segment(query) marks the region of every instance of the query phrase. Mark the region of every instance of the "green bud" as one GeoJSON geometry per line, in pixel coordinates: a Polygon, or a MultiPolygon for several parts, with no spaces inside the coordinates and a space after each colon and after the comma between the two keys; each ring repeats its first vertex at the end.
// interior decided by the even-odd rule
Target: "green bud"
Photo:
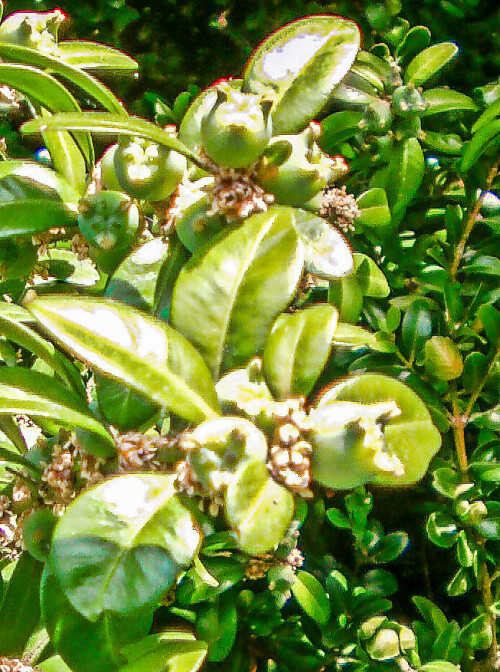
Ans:
{"type": "Polygon", "coordinates": [[[0,25],[0,41],[32,48],[53,55],[58,55],[57,39],[59,27],[66,17],[61,10],[57,9],[55,11],[39,13],[33,12],[17,12],[8,16],[0,25]]]}
{"type": "Polygon", "coordinates": [[[37,560],[45,563],[50,549],[50,543],[54,527],[57,519],[49,508],[34,510],[24,522],[22,530],[24,544],[29,553],[37,560]]]}
{"type": "Polygon", "coordinates": [[[399,86],[394,92],[392,98],[392,108],[397,115],[404,116],[423,112],[426,108],[426,104],[421,93],[416,89],[414,85],[410,84],[406,86],[399,86]]]}
{"type": "Polygon", "coordinates": [[[377,98],[366,107],[364,115],[365,129],[378,132],[386,130],[390,126],[392,119],[392,113],[390,103],[386,100],[377,98]]]}
{"type": "Polygon", "coordinates": [[[223,228],[226,223],[225,218],[219,214],[209,215],[211,204],[208,191],[213,183],[213,177],[206,177],[188,185],[182,184],[179,195],[176,201],[176,209],[179,213],[175,220],[175,227],[180,240],[186,248],[193,252],[206,242],[223,228]]]}
{"type": "Polygon", "coordinates": [[[229,86],[221,84],[218,89],[216,102],[201,123],[201,133],[203,145],[208,156],[219,165],[230,168],[240,168],[251,165],[259,158],[266,148],[272,133],[270,111],[272,102],[258,95],[242,93],[233,89],[229,86]]]}
{"type": "Polygon", "coordinates": [[[264,189],[274,195],[277,203],[285,205],[300,206],[314,197],[325,188],[347,172],[347,165],[342,156],[330,157],[323,152],[316,141],[321,131],[319,124],[312,122],[302,133],[298,134],[277,136],[272,139],[265,153],[264,159],[259,169],[259,179],[264,189]]]}
{"type": "Polygon", "coordinates": [[[89,245],[106,251],[129,248],[136,238],[140,221],[140,215],[137,205],[127,196],[121,192],[109,191],[102,191],[83,199],[79,202],[79,212],[78,223],[81,231],[89,245]]]}
{"type": "Polygon", "coordinates": [[[462,356],[458,348],[450,338],[441,336],[435,336],[426,342],[424,351],[425,357],[424,363],[427,372],[436,378],[447,381],[455,379],[459,377],[463,370],[463,361],[462,356]]]}
{"type": "Polygon", "coordinates": [[[145,199],[153,202],[163,200],[169,197],[176,188],[181,180],[186,169],[187,163],[185,157],[169,149],[142,138],[133,138],[120,141],[119,145],[113,154],[113,163],[117,179],[121,189],[134,198],[145,199]]]}

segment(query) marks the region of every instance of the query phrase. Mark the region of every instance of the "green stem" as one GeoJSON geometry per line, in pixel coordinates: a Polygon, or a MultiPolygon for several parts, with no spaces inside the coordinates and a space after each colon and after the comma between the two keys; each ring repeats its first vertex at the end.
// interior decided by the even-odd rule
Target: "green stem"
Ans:
{"type": "Polygon", "coordinates": [[[468,419],[460,411],[456,387],[454,384],[451,391],[451,397],[453,413],[453,419],[452,423],[455,442],[456,453],[460,471],[464,482],[468,482],[468,465],[465,442],[465,429],[468,419]]]}

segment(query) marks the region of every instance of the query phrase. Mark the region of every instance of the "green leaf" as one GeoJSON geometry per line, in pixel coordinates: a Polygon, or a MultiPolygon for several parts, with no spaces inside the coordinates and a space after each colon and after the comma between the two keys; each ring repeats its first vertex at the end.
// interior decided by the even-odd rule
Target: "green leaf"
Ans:
{"type": "Polygon", "coordinates": [[[343,529],[350,529],[351,525],[349,520],[345,514],[335,507],[332,507],[327,510],[326,515],[329,521],[336,527],[343,529]]]}
{"type": "Polygon", "coordinates": [[[396,48],[396,54],[398,58],[398,61],[407,61],[429,46],[431,37],[431,31],[425,26],[415,26],[406,33],[403,39],[396,48]]]}
{"type": "Polygon", "coordinates": [[[424,145],[434,151],[452,155],[460,155],[463,148],[463,142],[460,136],[456,134],[446,134],[429,131],[422,133],[421,139],[424,145]]]}
{"type": "Polygon", "coordinates": [[[493,103],[487,107],[475,122],[472,127],[472,132],[475,133],[482,127],[491,121],[496,117],[500,115],[500,98],[493,103]]]}
{"type": "Polygon", "coordinates": [[[436,545],[442,548],[450,548],[457,542],[458,536],[458,530],[455,521],[449,516],[441,512],[433,512],[429,517],[427,521],[426,528],[427,534],[430,540],[436,545]]]}
{"type": "Polygon", "coordinates": [[[102,373],[146,396],[153,402],[166,407],[185,419],[195,422],[217,415],[218,406],[215,390],[210,374],[198,352],[178,333],[163,322],[132,308],[107,299],[64,296],[53,296],[33,299],[28,307],[45,329],[69,351],[102,373]]]}
{"type": "Polygon", "coordinates": [[[96,444],[96,454],[105,455],[113,455],[116,451],[113,439],[109,433],[101,423],[95,419],[89,410],[86,401],[72,391],[48,375],[31,370],[18,367],[11,368],[3,367],[0,371],[0,414],[12,415],[17,414],[25,414],[35,419],[40,418],[49,418],[55,421],[57,425],[71,429],[78,427],[88,431],[95,435],[98,440],[96,444]]]}
{"type": "Polygon", "coordinates": [[[471,573],[471,569],[460,567],[460,568],[453,577],[446,587],[447,594],[453,597],[459,596],[464,594],[473,587],[474,583],[471,573]]]}
{"type": "Polygon", "coordinates": [[[474,553],[471,548],[465,530],[461,530],[458,535],[456,548],[457,558],[459,562],[462,567],[472,567],[474,560],[474,553]]]}
{"type": "Polygon", "coordinates": [[[37,668],[43,672],[72,672],[71,669],[64,661],[59,655],[54,655],[49,658],[45,659],[42,663],[37,663],[37,668]]]}
{"type": "Polygon", "coordinates": [[[0,656],[16,656],[20,657],[30,636],[35,629],[39,619],[40,611],[38,595],[43,564],[37,561],[28,553],[24,552],[17,563],[7,589],[0,611],[0,656]]]}
{"type": "Polygon", "coordinates": [[[382,271],[372,259],[366,255],[359,253],[354,253],[355,276],[357,281],[364,296],[376,298],[386,298],[390,292],[389,286],[386,278],[382,271]]]}
{"type": "Polygon", "coordinates": [[[261,92],[267,89],[274,92],[273,121],[273,130],[275,134],[291,133],[299,131],[324,108],[333,89],[345,76],[355,59],[360,43],[360,34],[356,23],[337,16],[322,15],[309,17],[292,22],[270,35],[256,50],[245,68],[243,87],[244,92],[261,92]]]}
{"type": "Polygon", "coordinates": [[[82,40],[65,40],[58,43],[58,48],[61,54],[61,59],[70,65],[80,69],[87,69],[114,73],[118,71],[122,74],[130,73],[132,74],[138,71],[139,67],[138,62],[123,52],[108,45],[82,40]]]}
{"type": "Polygon", "coordinates": [[[417,193],[423,178],[425,170],[425,162],[419,141],[415,138],[409,138],[398,143],[392,153],[388,169],[386,192],[391,209],[393,225],[399,224],[402,220],[407,207],[417,193]]]}
{"type": "Polygon", "coordinates": [[[391,223],[391,215],[385,190],[381,188],[374,188],[364,192],[358,197],[356,201],[361,213],[357,219],[355,225],[365,227],[382,236],[386,235],[392,230],[391,223]]]}
{"type": "Polygon", "coordinates": [[[361,128],[361,123],[364,117],[362,112],[351,110],[343,110],[345,111],[336,112],[328,116],[321,121],[321,125],[322,133],[318,141],[320,145],[326,152],[330,152],[340,144],[359,133],[361,128]]]}
{"type": "Polygon", "coordinates": [[[419,672],[459,672],[459,667],[445,660],[436,660],[429,663],[427,663],[419,667],[419,672]]]}
{"type": "Polygon", "coordinates": [[[430,600],[422,596],[413,596],[412,600],[415,605],[423,617],[426,623],[432,628],[436,635],[438,635],[444,630],[448,623],[446,617],[439,607],[438,607],[430,600]]]}
{"type": "Polygon", "coordinates": [[[55,227],[74,227],[77,222],[77,213],[65,204],[61,202],[33,198],[15,202],[0,202],[0,239],[29,234],[30,235],[55,227]]]}
{"type": "Polygon", "coordinates": [[[180,273],[173,292],[172,309],[172,324],[198,348],[216,379],[220,372],[244,363],[263,348],[268,330],[276,317],[292,299],[303,268],[303,248],[292,224],[293,209],[285,207],[275,207],[267,212],[251,216],[238,228],[218,238],[212,246],[194,255],[180,273]]]}
{"type": "Polygon", "coordinates": [[[460,167],[463,172],[467,172],[477,161],[483,154],[493,147],[496,147],[500,142],[500,119],[495,119],[490,122],[480,127],[478,131],[472,136],[472,138],[465,146],[460,167]]]}
{"type": "Polygon", "coordinates": [[[351,248],[344,236],[326,220],[303,210],[293,208],[291,212],[292,221],[305,247],[305,260],[306,270],[316,276],[327,279],[339,278],[350,274],[353,269],[353,258],[351,248]]]}
{"type": "Polygon", "coordinates": [[[395,532],[390,534],[383,536],[379,543],[376,547],[373,555],[377,562],[383,563],[387,563],[392,561],[401,555],[409,545],[409,536],[404,532],[395,532]]]}
{"type": "Polygon", "coordinates": [[[11,341],[28,350],[48,364],[57,374],[61,380],[67,383],[77,393],[85,398],[85,390],[79,373],[75,366],[49,342],[23,323],[9,316],[0,312],[0,333],[11,341]]]}
{"type": "Polygon", "coordinates": [[[413,83],[416,87],[420,86],[442,69],[459,51],[458,47],[455,43],[447,42],[443,42],[429,47],[415,56],[406,69],[404,79],[406,84],[413,83]]]}
{"type": "MultiPolygon", "coordinates": [[[[83,71],[80,64],[71,64],[68,60],[55,57],[35,49],[15,44],[0,42],[0,57],[7,61],[24,64],[48,71],[54,75],[61,76],[102,105],[107,111],[127,116],[125,109],[117,97],[103,84],[97,79],[83,71]]],[[[124,56],[121,52],[117,52],[100,44],[105,55],[106,49],[124,56]]],[[[58,47],[64,47],[69,42],[63,42],[58,47]]],[[[78,41],[72,44],[80,44],[78,41]]],[[[59,111],[66,111],[61,108],[59,111]]]]}
{"type": "MultiPolygon", "coordinates": [[[[87,189],[87,179],[85,159],[77,144],[69,132],[63,131],[46,131],[41,134],[44,143],[50,154],[54,168],[60,174],[69,182],[82,197],[87,189]]],[[[41,107],[41,116],[45,118],[50,117],[50,112],[41,107]]]]}
{"type": "Polygon", "coordinates": [[[500,311],[496,309],[493,305],[485,303],[486,304],[481,305],[477,312],[477,316],[488,339],[495,349],[500,345],[500,311]]]}
{"type": "Polygon", "coordinates": [[[148,398],[137,393],[112,379],[96,373],[94,377],[96,397],[100,413],[105,422],[115,427],[121,432],[135,431],[152,426],[158,417],[160,410],[159,406],[150,402],[148,398]]]}
{"type": "MultiPolygon", "coordinates": [[[[113,672],[127,661],[119,652],[123,644],[127,644],[147,634],[151,625],[153,609],[136,610],[132,616],[114,613],[107,611],[94,621],[89,621],[76,611],[65,595],[52,567],[47,563],[43,574],[40,592],[43,620],[53,647],[73,672],[113,672]]],[[[52,672],[52,667],[47,670],[42,667],[43,672],[52,672]]]]}
{"type": "Polygon", "coordinates": [[[330,617],[330,607],[328,595],[320,582],[312,575],[302,570],[298,570],[294,582],[291,587],[293,595],[306,614],[316,622],[321,625],[325,625],[330,617]]]}
{"type": "Polygon", "coordinates": [[[484,613],[474,619],[466,626],[462,630],[459,637],[459,642],[462,647],[472,648],[474,650],[483,649],[487,649],[491,646],[493,638],[493,633],[490,618],[487,613],[484,613]]]}
{"type": "Polygon", "coordinates": [[[44,130],[63,130],[86,131],[104,135],[117,135],[145,137],[153,142],[178,152],[197,164],[199,160],[196,154],[171,134],[165,131],[153,123],[137,117],[125,117],[120,115],[101,112],[82,112],[78,114],[56,114],[48,120],[35,119],[24,123],[21,128],[21,132],[27,134],[34,134],[44,130]]]}
{"type": "Polygon", "coordinates": [[[436,639],[432,648],[432,657],[437,659],[452,660],[456,659],[458,663],[460,656],[460,650],[458,646],[458,639],[460,631],[460,627],[456,621],[451,621],[444,629],[436,639]]]}
{"type": "Polygon", "coordinates": [[[241,550],[251,555],[257,555],[268,552],[276,548],[283,537],[292,520],[294,508],[292,494],[270,477],[266,465],[260,461],[252,461],[241,466],[231,481],[225,494],[225,511],[228,522],[235,530],[241,550]]]}
{"type": "Polygon", "coordinates": [[[338,314],[335,308],[327,304],[319,304],[291,314],[283,314],[279,316],[267,338],[263,356],[264,374],[271,389],[277,397],[282,399],[292,396],[307,396],[312,390],[328,359],[337,323],[338,314]]]}
{"type": "Polygon", "coordinates": [[[461,110],[476,111],[477,107],[473,100],[468,96],[457,91],[447,88],[434,88],[423,92],[422,96],[426,105],[425,109],[419,115],[423,117],[445,112],[456,110],[461,110]]]}
{"type": "Polygon", "coordinates": [[[433,470],[433,480],[432,484],[435,490],[442,495],[449,498],[454,499],[458,487],[461,483],[460,475],[455,470],[448,467],[444,467],[433,470]]]}
{"type": "Polygon", "coordinates": [[[377,350],[376,335],[362,327],[355,325],[339,323],[333,337],[334,346],[343,346],[356,349],[362,347],[366,347],[377,350]]]}
{"type": "Polygon", "coordinates": [[[410,306],[406,312],[402,322],[402,339],[407,357],[412,361],[417,356],[432,333],[432,321],[431,314],[426,303],[417,298],[410,306]]]}
{"type": "Polygon", "coordinates": [[[231,592],[227,592],[218,596],[214,602],[208,603],[201,606],[197,614],[196,627],[197,633],[199,637],[208,643],[208,661],[213,662],[221,662],[228,656],[234,643],[236,635],[238,622],[237,613],[235,602],[235,594],[231,592]]]}
{"type": "Polygon", "coordinates": [[[201,667],[206,657],[207,651],[207,643],[200,641],[196,641],[192,634],[174,630],[151,635],[136,643],[125,646],[122,652],[129,660],[128,664],[121,668],[119,672],[197,672],[201,667]]]}
{"type": "Polygon", "coordinates": [[[463,272],[470,274],[480,274],[496,276],[500,276],[500,259],[490,255],[481,255],[474,258],[472,262],[462,267],[463,272]]]}
{"type": "Polygon", "coordinates": [[[138,473],[115,477],[86,490],[69,506],[55,529],[49,561],[68,599],[76,610],[89,620],[95,621],[107,610],[130,616],[138,609],[156,605],[157,600],[173,585],[182,569],[190,564],[201,543],[201,534],[188,510],[180,503],[174,487],[175,475],[138,473]]]}

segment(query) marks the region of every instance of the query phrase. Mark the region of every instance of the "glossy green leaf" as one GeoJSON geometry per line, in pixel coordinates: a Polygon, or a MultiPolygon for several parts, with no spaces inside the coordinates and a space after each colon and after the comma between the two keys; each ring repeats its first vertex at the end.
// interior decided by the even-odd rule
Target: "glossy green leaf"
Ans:
{"type": "Polygon", "coordinates": [[[119,672],[197,672],[202,666],[207,654],[207,644],[202,641],[196,641],[192,634],[178,630],[174,630],[151,635],[134,644],[128,645],[121,650],[129,660],[128,664],[121,668],[119,672]]]}
{"type": "Polygon", "coordinates": [[[200,638],[208,643],[208,656],[207,660],[210,662],[220,662],[226,659],[234,643],[238,625],[238,621],[235,600],[236,595],[232,592],[227,592],[220,595],[212,602],[207,603],[201,606],[197,615],[196,626],[197,634],[200,638]]]}
{"type": "Polygon", "coordinates": [[[459,643],[464,647],[469,647],[474,650],[483,649],[488,649],[491,645],[493,638],[493,632],[490,617],[485,612],[474,619],[463,628],[459,637],[459,643]]]}
{"type": "MultiPolygon", "coordinates": [[[[69,182],[82,197],[87,189],[87,177],[85,159],[80,150],[77,144],[69,132],[65,131],[46,131],[41,134],[44,143],[50,154],[52,160],[52,164],[55,170],[69,182]]],[[[50,117],[50,113],[41,107],[41,116],[45,118],[50,117]]]]}
{"type": "Polygon", "coordinates": [[[269,329],[276,316],[286,307],[292,298],[301,275],[304,261],[304,251],[293,226],[293,209],[285,207],[275,207],[266,212],[251,216],[241,226],[218,239],[213,246],[194,255],[181,271],[174,289],[172,304],[172,324],[198,348],[216,378],[219,372],[242,364],[262,349],[269,329]]]}
{"type": "Polygon", "coordinates": [[[398,56],[398,60],[407,62],[430,45],[431,31],[425,26],[415,26],[408,31],[403,39],[396,48],[396,55],[398,56]]]}
{"type": "Polygon", "coordinates": [[[48,375],[31,370],[18,367],[12,368],[2,367],[0,371],[0,414],[25,414],[35,419],[49,418],[56,421],[57,425],[71,429],[78,427],[86,430],[99,437],[99,454],[111,455],[115,454],[115,446],[112,437],[102,424],[94,418],[88,408],[86,401],[48,375]]]}
{"type": "Polygon", "coordinates": [[[273,128],[275,135],[299,131],[320,112],[327,102],[333,90],[346,74],[354,61],[359,48],[360,40],[359,29],[355,23],[337,16],[322,15],[300,19],[285,26],[268,37],[253,54],[245,69],[243,92],[260,92],[267,89],[274,91],[273,128]]]}
{"type": "Polygon", "coordinates": [[[399,224],[402,220],[407,207],[419,189],[425,170],[425,162],[419,141],[415,138],[409,138],[397,144],[391,156],[388,171],[386,191],[392,215],[393,224],[399,224]]]}
{"type": "Polygon", "coordinates": [[[458,530],[455,521],[449,516],[441,512],[433,512],[428,518],[426,526],[427,535],[434,544],[442,548],[450,548],[457,542],[458,536],[458,530]]]}
{"type": "Polygon", "coordinates": [[[107,72],[134,73],[138,71],[139,67],[137,62],[128,55],[121,51],[108,45],[82,40],[64,40],[57,45],[60,52],[62,60],[78,69],[87,69],[107,72]]]}
{"type": "Polygon", "coordinates": [[[436,152],[440,152],[444,154],[457,155],[457,156],[461,154],[463,147],[463,142],[460,136],[456,134],[446,134],[429,131],[425,131],[422,135],[421,139],[423,144],[430,149],[436,152]]]}
{"type": "Polygon", "coordinates": [[[460,631],[460,627],[456,621],[452,621],[444,628],[436,639],[432,647],[432,657],[437,659],[450,660],[459,660],[460,656],[460,650],[458,646],[458,639],[460,631]]]}
{"type": "Polygon", "coordinates": [[[386,278],[383,272],[373,260],[365,254],[355,253],[354,255],[355,276],[357,281],[364,296],[376,298],[385,298],[389,295],[390,289],[386,278]]]}
{"type": "Polygon", "coordinates": [[[455,43],[447,42],[443,42],[429,47],[415,56],[406,69],[404,79],[405,83],[413,83],[416,87],[420,86],[442,69],[458,52],[458,47],[455,43]]]}
{"type": "Polygon", "coordinates": [[[128,306],[105,299],[95,299],[60,295],[37,298],[30,302],[29,308],[45,329],[69,351],[102,373],[146,396],[153,402],[166,407],[186,419],[196,422],[216,415],[218,407],[215,391],[210,374],[198,352],[178,333],[163,322],[128,306]]]}
{"type": "Polygon", "coordinates": [[[382,537],[380,541],[374,550],[373,557],[374,561],[382,563],[386,563],[391,562],[401,555],[407,548],[410,542],[408,535],[404,532],[394,532],[382,537]]]}
{"type": "Polygon", "coordinates": [[[69,228],[75,226],[77,222],[77,214],[72,208],[68,208],[66,204],[56,201],[51,201],[44,199],[25,199],[17,202],[0,202],[0,239],[23,235],[29,235],[48,230],[53,227],[69,228]]]}
{"type": "MultiPolygon", "coordinates": [[[[66,58],[62,60],[41,51],[20,45],[0,42],[0,57],[7,61],[24,64],[48,71],[54,75],[61,76],[76,86],[103,106],[105,110],[118,114],[127,115],[123,105],[113,93],[101,82],[81,69],[81,64],[73,62],[66,58]]],[[[105,54],[107,48],[111,52],[116,51],[99,44],[105,54]]],[[[59,46],[64,48],[69,42],[63,42],[59,46]]],[[[82,44],[77,41],[72,44],[82,44]]],[[[126,56],[121,52],[117,52],[121,55],[126,56]]],[[[58,111],[66,111],[62,109],[58,111]]]]}
{"type": "Polygon", "coordinates": [[[486,151],[500,144],[500,119],[495,119],[490,122],[480,127],[478,131],[474,134],[472,138],[465,146],[462,158],[461,166],[461,170],[465,172],[469,170],[486,151]]]}
{"type": "Polygon", "coordinates": [[[148,139],[155,143],[173,150],[185,156],[197,164],[199,160],[196,154],[176,138],[153,123],[137,117],[125,117],[120,115],[101,112],[82,112],[78,114],[56,114],[48,120],[36,119],[22,124],[21,131],[26,134],[34,134],[46,129],[51,130],[62,130],[85,131],[102,135],[136,136],[148,139]]]}
{"type": "Polygon", "coordinates": [[[365,227],[383,236],[392,230],[391,223],[391,215],[385,190],[381,188],[373,188],[364,192],[357,198],[356,202],[361,211],[361,213],[356,220],[356,227],[360,226],[365,227]]]}
{"type": "Polygon", "coordinates": [[[321,625],[325,625],[329,619],[330,615],[330,605],[328,595],[320,582],[312,575],[302,570],[298,570],[296,576],[295,581],[291,587],[292,593],[299,604],[309,617],[321,625]]]}
{"type": "Polygon", "coordinates": [[[486,304],[481,305],[477,312],[477,316],[488,339],[493,346],[497,347],[500,342],[500,311],[496,309],[493,305],[484,303],[486,304]]]}
{"type": "Polygon", "coordinates": [[[138,393],[116,381],[96,373],[94,377],[96,397],[101,417],[107,423],[115,427],[121,432],[135,431],[148,428],[158,419],[160,408],[158,404],[151,403],[147,397],[138,393]]]}
{"type": "MultiPolygon", "coordinates": [[[[52,112],[81,112],[78,103],[71,93],[55,78],[41,70],[27,65],[0,63],[0,79],[2,83],[18,90],[34,101],[52,112]]],[[[93,148],[90,138],[87,133],[80,133],[75,136],[89,167],[93,165],[93,148]]]]}
{"type": "Polygon", "coordinates": [[[475,122],[472,127],[473,134],[488,123],[492,121],[498,116],[500,115],[500,98],[493,103],[487,107],[475,122]]]}
{"type": "Polygon", "coordinates": [[[273,326],[265,345],[263,359],[265,377],[271,389],[278,398],[284,398],[292,396],[307,396],[312,390],[328,359],[337,323],[338,314],[335,308],[327,304],[319,304],[294,313],[280,315],[273,326]]]}
{"type": "Polygon", "coordinates": [[[155,304],[155,294],[160,272],[170,253],[170,244],[156,238],[145,243],[130,253],[119,266],[108,281],[105,292],[106,296],[151,313],[155,304]]]}
{"type": "Polygon", "coordinates": [[[292,495],[290,491],[281,486],[269,476],[266,465],[260,461],[254,461],[241,466],[228,486],[225,496],[225,512],[227,520],[236,533],[241,550],[252,555],[257,555],[268,552],[276,548],[283,537],[292,520],[294,508],[292,495]]]}
{"type": "Polygon", "coordinates": [[[16,565],[0,609],[0,656],[15,656],[20,657],[29,638],[36,627],[40,615],[40,611],[38,595],[43,564],[34,559],[29,553],[24,552],[16,565]]]}
{"type": "Polygon", "coordinates": [[[85,398],[85,390],[79,373],[75,366],[50,343],[25,324],[9,316],[0,312],[0,333],[11,341],[28,350],[48,364],[56,372],[58,376],[78,393],[85,398]]]}
{"type": "Polygon", "coordinates": [[[409,307],[404,316],[402,323],[402,339],[406,355],[411,361],[417,356],[432,333],[432,319],[431,314],[426,303],[417,299],[409,307]]]}
{"type": "Polygon", "coordinates": [[[426,107],[419,115],[425,117],[444,112],[455,111],[453,110],[473,111],[477,110],[477,106],[472,99],[468,96],[455,90],[442,87],[444,88],[434,88],[423,92],[422,94],[426,107]]]}
{"type": "Polygon", "coordinates": [[[37,668],[43,672],[72,672],[70,668],[59,655],[54,655],[49,658],[45,659],[42,663],[37,663],[37,668]]]}
{"type": "Polygon", "coordinates": [[[444,630],[448,623],[446,617],[440,608],[427,598],[417,595],[412,597],[412,601],[421,614],[425,621],[433,630],[435,634],[439,634],[444,630]]]}
{"type": "Polygon", "coordinates": [[[463,272],[470,274],[478,274],[496,276],[500,276],[500,259],[497,257],[489,255],[479,255],[474,257],[471,262],[463,266],[463,272]]]}
{"type": "Polygon", "coordinates": [[[462,567],[472,567],[474,562],[474,553],[471,547],[468,539],[465,530],[461,530],[458,535],[456,549],[457,558],[459,562],[462,567]]]}
{"type": "Polygon", "coordinates": [[[419,672],[459,672],[459,668],[454,664],[445,660],[437,660],[427,663],[419,667],[419,672]]]}
{"type": "Polygon", "coordinates": [[[326,152],[330,152],[341,143],[349,139],[360,132],[361,124],[364,117],[363,113],[355,110],[343,110],[345,111],[336,112],[328,116],[321,121],[322,134],[319,139],[319,144],[326,152]]]}
{"type": "MultiPolygon", "coordinates": [[[[120,654],[121,647],[147,634],[151,625],[153,609],[136,610],[132,616],[124,615],[107,611],[94,621],[87,620],[75,609],[65,595],[53,569],[49,564],[45,566],[40,593],[43,620],[55,650],[70,668],[74,672],[113,672],[126,663],[125,657],[120,654]]],[[[45,672],[51,672],[50,668],[45,672]]]]}
{"type": "Polygon", "coordinates": [[[464,594],[473,587],[474,581],[471,570],[467,568],[460,567],[446,587],[447,594],[453,597],[456,597],[464,594]]]}
{"type": "Polygon", "coordinates": [[[155,605],[158,599],[172,586],[182,569],[190,564],[201,542],[201,534],[188,510],[180,502],[174,489],[175,475],[159,474],[128,474],[110,479],[84,491],[68,508],[55,529],[49,561],[68,599],[76,610],[87,619],[95,621],[107,610],[130,616],[138,609],[155,605]]]}
{"type": "Polygon", "coordinates": [[[371,332],[365,329],[361,326],[343,323],[338,323],[333,339],[334,345],[339,346],[343,346],[353,348],[367,347],[373,349],[377,349],[376,336],[371,332]]]}
{"type": "Polygon", "coordinates": [[[305,266],[307,271],[321,278],[330,279],[347,276],[353,271],[354,265],[351,248],[345,237],[326,220],[311,213],[298,209],[291,209],[292,221],[305,247],[305,266]]]}

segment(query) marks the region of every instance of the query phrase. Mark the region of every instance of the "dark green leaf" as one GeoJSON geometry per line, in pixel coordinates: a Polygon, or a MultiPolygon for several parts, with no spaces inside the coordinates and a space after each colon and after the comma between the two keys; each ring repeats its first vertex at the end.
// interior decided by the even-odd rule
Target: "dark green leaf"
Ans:
{"type": "Polygon", "coordinates": [[[386,192],[391,210],[393,223],[395,225],[401,222],[407,207],[419,189],[425,170],[425,162],[419,141],[415,138],[409,138],[398,143],[392,153],[388,169],[386,192]]]}
{"type": "Polygon", "coordinates": [[[460,136],[456,134],[446,134],[429,131],[425,131],[420,138],[425,146],[434,151],[452,155],[460,155],[463,147],[463,142],[460,136]]]}
{"type": "Polygon", "coordinates": [[[151,635],[136,643],[128,645],[121,651],[129,660],[128,664],[120,669],[120,672],[172,672],[197,672],[201,667],[206,657],[207,646],[205,642],[198,641],[189,633],[178,630],[173,630],[151,635]]]}
{"type": "Polygon", "coordinates": [[[198,348],[215,377],[222,371],[242,364],[262,349],[270,326],[276,317],[292,299],[303,268],[304,252],[293,225],[293,209],[285,207],[278,207],[248,218],[243,225],[217,240],[213,246],[195,255],[180,273],[174,289],[172,308],[172,324],[198,348]]]}
{"type": "Polygon", "coordinates": [[[432,657],[437,659],[450,660],[458,662],[460,655],[460,650],[458,646],[458,640],[460,629],[456,621],[452,621],[445,627],[437,638],[432,648],[432,657]]]}
{"type": "Polygon", "coordinates": [[[0,611],[0,655],[20,657],[28,640],[35,628],[39,620],[40,610],[38,595],[43,564],[34,559],[29,553],[24,552],[21,556],[10,579],[8,587],[0,611]]]}
{"type": "Polygon", "coordinates": [[[442,548],[450,548],[457,542],[458,534],[458,530],[455,521],[449,516],[441,512],[433,512],[428,518],[426,526],[427,534],[430,540],[436,545],[442,548]]]}
{"type": "Polygon", "coordinates": [[[481,255],[474,258],[472,262],[462,267],[463,271],[468,274],[480,274],[496,276],[500,276],[500,259],[496,257],[488,255],[481,255]]]}
{"type": "Polygon", "coordinates": [[[474,133],[491,121],[496,117],[500,115],[500,98],[493,103],[487,107],[475,122],[472,127],[472,132],[474,133]]]}
{"type": "Polygon", "coordinates": [[[298,570],[296,576],[295,581],[292,585],[291,589],[294,596],[298,603],[308,616],[321,625],[325,625],[329,619],[330,615],[330,607],[328,595],[320,582],[312,575],[302,570],[298,570]]]}
{"type": "Polygon", "coordinates": [[[60,295],[34,299],[28,307],[47,331],[70,351],[97,370],[144,395],[157,404],[165,406],[182,417],[196,422],[216,415],[218,407],[214,386],[209,373],[200,355],[184,338],[168,325],[133,308],[105,299],[95,299],[60,295]]]}
{"type": "Polygon", "coordinates": [[[159,598],[172,586],[182,568],[188,566],[199,547],[201,535],[187,509],[183,507],[176,495],[174,486],[175,476],[164,474],[132,474],[115,477],[85,491],[68,508],[58,524],[54,533],[49,561],[67,597],[75,609],[87,619],[95,621],[107,610],[130,616],[138,609],[154,606],[159,598]]]}
{"type": "Polygon", "coordinates": [[[383,536],[379,543],[376,547],[373,555],[377,562],[383,563],[387,563],[392,561],[401,555],[407,547],[409,543],[409,538],[407,534],[403,532],[395,532],[390,534],[383,536]]]}
{"type": "Polygon", "coordinates": [[[491,148],[497,146],[500,142],[500,119],[495,119],[480,128],[473,136],[471,140],[466,145],[462,157],[461,170],[466,173],[477,161],[481,156],[491,148]]]}
{"type": "Polygon", "coordinates": [[[348,517],[337,508],[332,507],[327,510],[326,515],[329,521],[336,527],[343,529],[348,529],[351,527],[348,517]]]}
{"type": "Polygon", "coordinates": [[[234,593],[225,593],[217,597],[216,601],[201,606],[197,616],[196,625],[197,635],[208,643],[208,660],[212,662],[219,662],[224,660],[228,655],[233,645],[236,636],[238,621],[234,593]]]}
{"type": "Polygon", "coordinates": [[[465,594],[475,584],[470,569],[461,567],[456,573],[446,587],[447,594],[453,597],[459,596],[465,594]]]}
{"type": "Polygon", "coordinates": [[[245,69],[243,91],[260,93],[265,88],[274,90],[273,129],[275,134],[292,133],[300,130],[321,111],[333,89],[347,73],[356,56],[360,41],[359,29],[355,23],[337,16],[322,15],[309,17],[292,22],[269,36],[253,54],[245,69]]]}
{"type": "Polygon", "coordinates": [[[319,144],[325,151],[329,152],[341,143],[359,133],[361,127],[360,123],[364,117],[363,113],[356,111],[347,110],[331,114],[321,121],[322,133],[319,139],[319,144]]]}
{"type": "Polygon", "coordinates": [[[405,313],[402,323],[402,339],[406,353],[409,359],[413,360],[418,354],[432,333],[432,323],[431,314],[427,306],[424,302],[417,299],[411,305],[405,313]]]}
{"type": "Polygon", "coordinates": [[[411,599],[423,617],[425,621],[434,631],[437,636],[444,630],[448,623],[447,619],[441,609],[427,598],[420,596],[415,596],[411,599]]]}
{"type": "Polygon", "coordinates": [[[491,645],[493,637],[492,627],[490,619],[488,615],[484,613],[474,619],[466,626],[462,630],[459,637],[459,642],[461,646],[474,649],[472,650],[484,649],[488,649],[491,645]]]}
{"type": "Polygon", "coordinates": [[[500,343],[500,311],[490,304],[486,304],[481,305],[477,312],[478,319],[482,325],[488,339],[495,349],[500,343]]]}

